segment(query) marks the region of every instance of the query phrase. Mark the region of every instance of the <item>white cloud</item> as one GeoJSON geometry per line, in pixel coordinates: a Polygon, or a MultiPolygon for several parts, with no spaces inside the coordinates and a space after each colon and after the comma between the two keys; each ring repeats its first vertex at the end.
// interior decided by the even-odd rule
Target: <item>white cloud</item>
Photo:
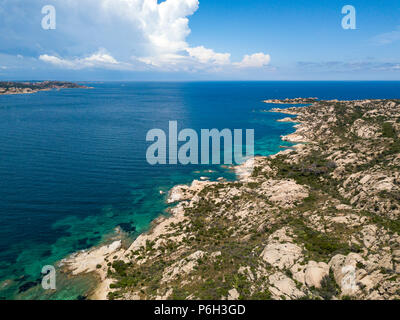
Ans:
{"type": "Polygon", "coordinates": [[[225,65],[230,64],[230,60],[231,54],[229,53],[217,53],[212,50],[213,49],[208,49],[203,46],[200,46],[192,48],[187,48],[186,50],[189,54],[192,57],[196,59],[202,63],[210,63],[218,65],[225,65]]]}
{"type": "Polygon", "coordinates": [[[245,55],[242,61],[234,64],[235,65],[240,68],[260,68],[265,66],[269,64],[271,59],[269,54],[259,53],[254,53],[256,54],[249,55],[245,55]]]}
{"type": "Polygon", "coordinates": [[[63,59],[58,57],[45,54],[39,56],[39,60],[61,67],[69,69],[81,69],[91,67],[116,68],[114,67],[120,64],[120,63],[103,49],[87,57],[83,58],[67,59],[63,59]]]}
{"type": "Polygon", "coordinates": [[[166,0],[160,3],[156,0],[55,0],[57,9],[57,15],[64,18],[63,23],[58,20],[57,27],[58,37],[53,42],[63,39],[70,45],[60,44],[56,47],[49,46],[49,39],[39,47],[43,48],[38,56],[41,61],[63,68],[75,69],[92,68],[103,68],[135,70],[158,69],[164,71],[185,71],[208,70],[213,71],[234,66],[242,68],[262,67],[268,64],[271,56],[263,53],[259,53],[245,56],[241,62],[231,63],[231,53],[219,53],[204,46],[191,47],[187,42],[187,38],[191,32],[189,25],[189,17],[199,9],[199,0],[166,0]],[[97,52],[99,47],[106,48],[97,52]]]}
{"type": "Polygon", "coordinates": [[[374,61],[368,60],[365,61],[361,60],[356,60],[352,61],[330,61],[312,62],[302,61],[297,63],[298,67],[305,71],[315,71],[322,72],[320,71],[338,72],[342,73],[346,72],[371,71],[383,71],[387,72],[398,71],[400,70],[400,64],[395,62],[374,61]]]}
{"type": "MultiPolygon", "coordinates": [[[[183,50],[187,47],[186,38],[190,33],[189,20],[187,17],[195,13],[199,6],[199,0],[167,0],[158,4],[157,0],[96,0],[96,3],[100,2],[102,10],[110,17],[116,16],[129,22],[132,28],[139,30],[142,34],[143,38],[147,40],[149,48],[151,52],[166,53],[177,52],[183,50]]],[[[85,0],[89,2],[95,0],[85,0]]]]}
{"type": "Polygon", "coordinates": [[[98,52],[84,59],[83,58],[84,63],[91,64],[99,64],[97,63],[105,64],[109,64],[114,65],[119,63],[110,55],[104,52],[98,52]]]}
{"type": "Polygon", "coordinates": [[[386,33],[380,34],[372,38],[373,43],[377,45],[383,45],[390,44],[399,40],[400,40],[400,26],[398,26],[395,30],[386,33]]]}
{"type": "Polygon", "coordinates": [[[44,55],[40,55],[39,58],[41,60],[48,63],[62,67],[66,67],[71,68],[74,66],[74,63],[70,61],[56,57],[57,56],[52,56],[45,54],[44,55]]]}

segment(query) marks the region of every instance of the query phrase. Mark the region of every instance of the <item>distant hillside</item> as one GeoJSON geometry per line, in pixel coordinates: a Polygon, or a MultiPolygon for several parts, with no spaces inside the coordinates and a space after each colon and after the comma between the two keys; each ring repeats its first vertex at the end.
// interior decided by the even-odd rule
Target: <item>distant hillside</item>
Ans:
{"type": "Polygon", "coordinates": [[[11,94],[23,94],[34,93],[40,91],[55,89],[63,89],[84,88],[89,88],[75,83],[59,81],[54,81],[32,82],[14,82],[8,81],[10,82],[0,82],[0,95],[11,94]]]}

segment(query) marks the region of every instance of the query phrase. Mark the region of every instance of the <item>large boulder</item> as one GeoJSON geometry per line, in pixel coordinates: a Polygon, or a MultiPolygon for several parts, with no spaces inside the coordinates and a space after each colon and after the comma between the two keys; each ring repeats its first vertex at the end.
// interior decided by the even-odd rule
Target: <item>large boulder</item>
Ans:
{"type": "Polygon", "coordinates": [[[327,263],[321,262],[318,263],[314,261],[309,261],[309,262],[306,268],[305,267],[305,272],[304,279],[307,286],[310,287],[320,288],[321,286],[321,282],[323,278],[329,275],[329,267],[327,263]]]}
{"type": "Polygon", "coordinates": [[[286,243],[280,244],[274,243],[272,244],[268,244],[264,249],[261,254],[262,259],[273,266],[278,268],[282,270],[283,269],[292,267],[302,256],[302,249],[298,246],[292,243],[286,243]]]}
{"type": "Polygon", "coordinates": [[[353,124],[353,125],[350,131],[356,135],[361,138],[368,139],[374,138],[381,135],[380,132],[379,127],[375,125],[372,125],[361,119],[357,119],[353,124]]]}
{"type": "Polygon", "coordinates": [[[264,195],[269,198],[270,201],[282,207],[287,208],[292,207],[301,201],[309,196],[309,192],[307,188],[303,186],[298,184],[293,180],[290,179],[286,180],[276,180],[270,179],[262,184],[261,188],[264,195]]]}
{"type": "Polygon", "coordinates": [[[281,299],[283,295],[286,298],[293,299],[297,299],[305,295],[304,293],[297,288],[295,282],[291,279],[282,273],[278,272],[269,277],[269,281],[271,285],[269,289],[272,294],[274,299],[281,299]]]}
{"type": "Polygon", "coordinates": [[[297,263],[291,267],[290,271],[292,272],[293,278],[297,281],[310,287],[320,288],[323,278],[329,275],[329,271],[330,269],[328,264],[321,262],[309,261],[307,265],[303,265],[299,263],[297,263]]]}
{"type": "Polygon", "coordinates": [[[228,293],[229,295],[227,299],[230,300],[238,300],[240,296],[238,291],[236,291],[238,290],[234,288],[228,291],[228,293]]]}

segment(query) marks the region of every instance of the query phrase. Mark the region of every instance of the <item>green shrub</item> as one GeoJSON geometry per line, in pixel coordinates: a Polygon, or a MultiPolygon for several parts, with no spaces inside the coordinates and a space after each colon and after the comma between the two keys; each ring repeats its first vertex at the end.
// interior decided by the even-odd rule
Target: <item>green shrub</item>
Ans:
{"type": "Polygon", "coordinates": [[[396,132],[391,123],[387,122],[385,122],[382,126],[382,131],[383,137],[392,138],[396,138],[396,132]]]}
{"type": "Polygon", "coordinates": [[[118,260],[113,262],[112,266],[118,275],[122,276],[126,276],[126,271],[128,267],[128,265],[122,261],[118,260]]]}

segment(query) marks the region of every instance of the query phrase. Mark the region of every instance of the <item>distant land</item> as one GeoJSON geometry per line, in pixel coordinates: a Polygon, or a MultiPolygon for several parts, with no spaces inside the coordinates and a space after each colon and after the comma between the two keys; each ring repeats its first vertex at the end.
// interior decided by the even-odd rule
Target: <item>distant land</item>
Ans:
{"type": "Polygon", "coordinates": [[[35,93],[39,91],[44,91],[54,89],[69,89],[84,88],[88,88],[90,87],[83,86],[72,82],[54,81],[30,82],[13,82],[9,81],[7,82],[0,82],[0,95],[23,94],[35,93]]]}

